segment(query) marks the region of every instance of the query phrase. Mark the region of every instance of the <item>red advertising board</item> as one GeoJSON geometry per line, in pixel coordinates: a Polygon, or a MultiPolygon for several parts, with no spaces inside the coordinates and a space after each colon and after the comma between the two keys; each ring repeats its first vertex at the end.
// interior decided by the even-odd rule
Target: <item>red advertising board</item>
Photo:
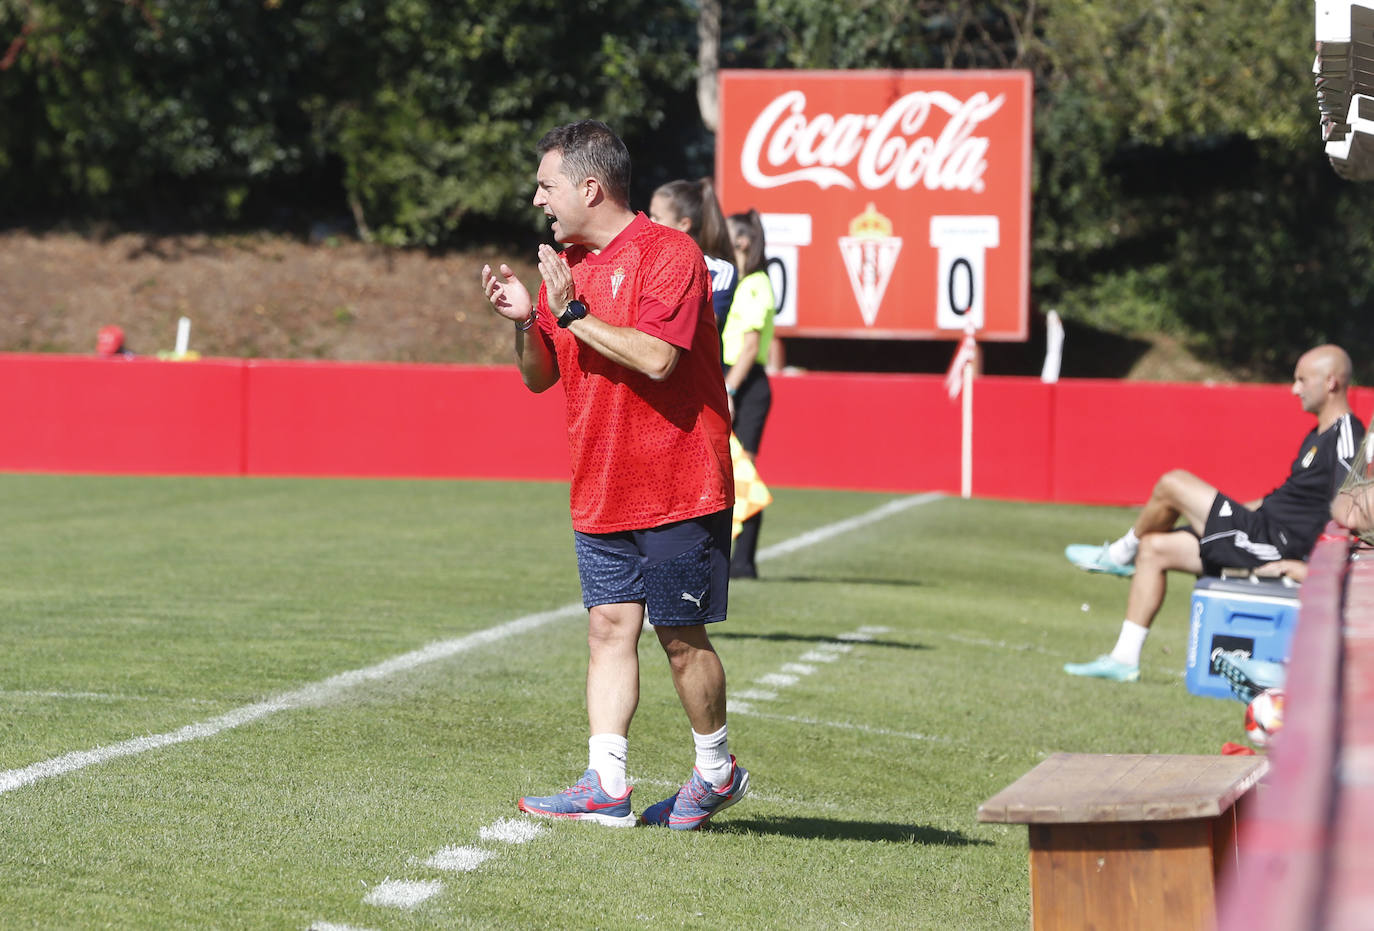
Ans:
{"type": "Polygon", "coordinates": [[[1027,339],[1032,80],[1026,71],[771,71],[723,70],[720,75],[721,118],[717,140],[716,182],[726,214],[756,208],[764,217],[771,271],[781,304],[776,328],[780,334],[873,338],[957,338],[971,327],[979,339],[1014,341],[1027,339]]]}

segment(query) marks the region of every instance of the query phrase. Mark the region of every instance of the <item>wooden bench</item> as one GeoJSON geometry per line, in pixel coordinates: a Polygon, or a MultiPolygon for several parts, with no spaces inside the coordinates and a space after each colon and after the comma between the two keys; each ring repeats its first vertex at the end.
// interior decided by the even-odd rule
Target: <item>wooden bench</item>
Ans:
{"type": "Polygon", "coordinates": [[[1211,929],[1215,923],[1217,874],[1235,869],[1236,806],[1267,770],[1266,758],[1253,756],[1055,754],[978,807],[980,822],[1023,823],[1029,826],[1031,909],[1033,929],[1211,929]]]}

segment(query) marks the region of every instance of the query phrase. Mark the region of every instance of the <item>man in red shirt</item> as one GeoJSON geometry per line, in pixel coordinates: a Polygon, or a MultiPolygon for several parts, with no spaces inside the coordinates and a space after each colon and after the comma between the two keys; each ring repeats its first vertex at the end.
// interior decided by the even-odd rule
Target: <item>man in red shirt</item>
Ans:
{"type": "Polygon", "coordinates": [[[534,204],[548,216],[555,240],[568,245],[561,253],[546,244],[539,247],[540,286],[536,301],[507,265],[482,268],[483,287],[496,312],[515,323],[515,359],[527,388],[537,393],[563,382],[571,466],[571,511],[584,604],[589,609],[587,700],[590,729],[588,769],[576,784],[552,796],[520,798],[519,809],[537,815],[591,820],[614,827],[634,825],[626,776],[627,736],[639,695],[637,642],[646,615],[669,659],[671,675],[693,731],[697,760],[691,778],[676,794],[646,809],[641,821],[694,830],[747,793],[749,775],[728,752],[725,677],[704,625],[726,619],[733,477],[729,448],[729,419],[708,278],[701,251],[687,234],[652,222],[628,207],[630,160],[625,146],[604,123],[588,120],[555,128],[542,138],[534,204]]]}

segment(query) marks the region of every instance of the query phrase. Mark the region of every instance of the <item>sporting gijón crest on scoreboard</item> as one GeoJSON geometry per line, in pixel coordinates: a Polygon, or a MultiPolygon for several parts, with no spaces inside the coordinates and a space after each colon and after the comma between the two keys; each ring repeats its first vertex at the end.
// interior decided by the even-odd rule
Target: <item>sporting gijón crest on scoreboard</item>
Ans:
{"type": "Polygon", "coordinates": [[[848,235],[839,238],[839,244],[852,289],[865,325],[873,326],[902,247],[902,238],[894,235],[891,221],[876,210],[871,201],[865,210],[850,223],[848,235]]]}

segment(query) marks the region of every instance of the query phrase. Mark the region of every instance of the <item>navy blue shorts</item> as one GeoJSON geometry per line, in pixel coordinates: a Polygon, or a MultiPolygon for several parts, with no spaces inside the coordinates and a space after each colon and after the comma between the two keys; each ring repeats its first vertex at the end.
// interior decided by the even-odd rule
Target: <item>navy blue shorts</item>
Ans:
{"type": "Polygon", "coordinates": [[[731,509],[726,509],[713,514],[647,529],[601,534],[574,533],[584,606],[638,602],[644,604],[648,619],[652,625],[683,626],[717,622],[726,619],[728,603],[728,573],[731,539],[731,509]]]}

